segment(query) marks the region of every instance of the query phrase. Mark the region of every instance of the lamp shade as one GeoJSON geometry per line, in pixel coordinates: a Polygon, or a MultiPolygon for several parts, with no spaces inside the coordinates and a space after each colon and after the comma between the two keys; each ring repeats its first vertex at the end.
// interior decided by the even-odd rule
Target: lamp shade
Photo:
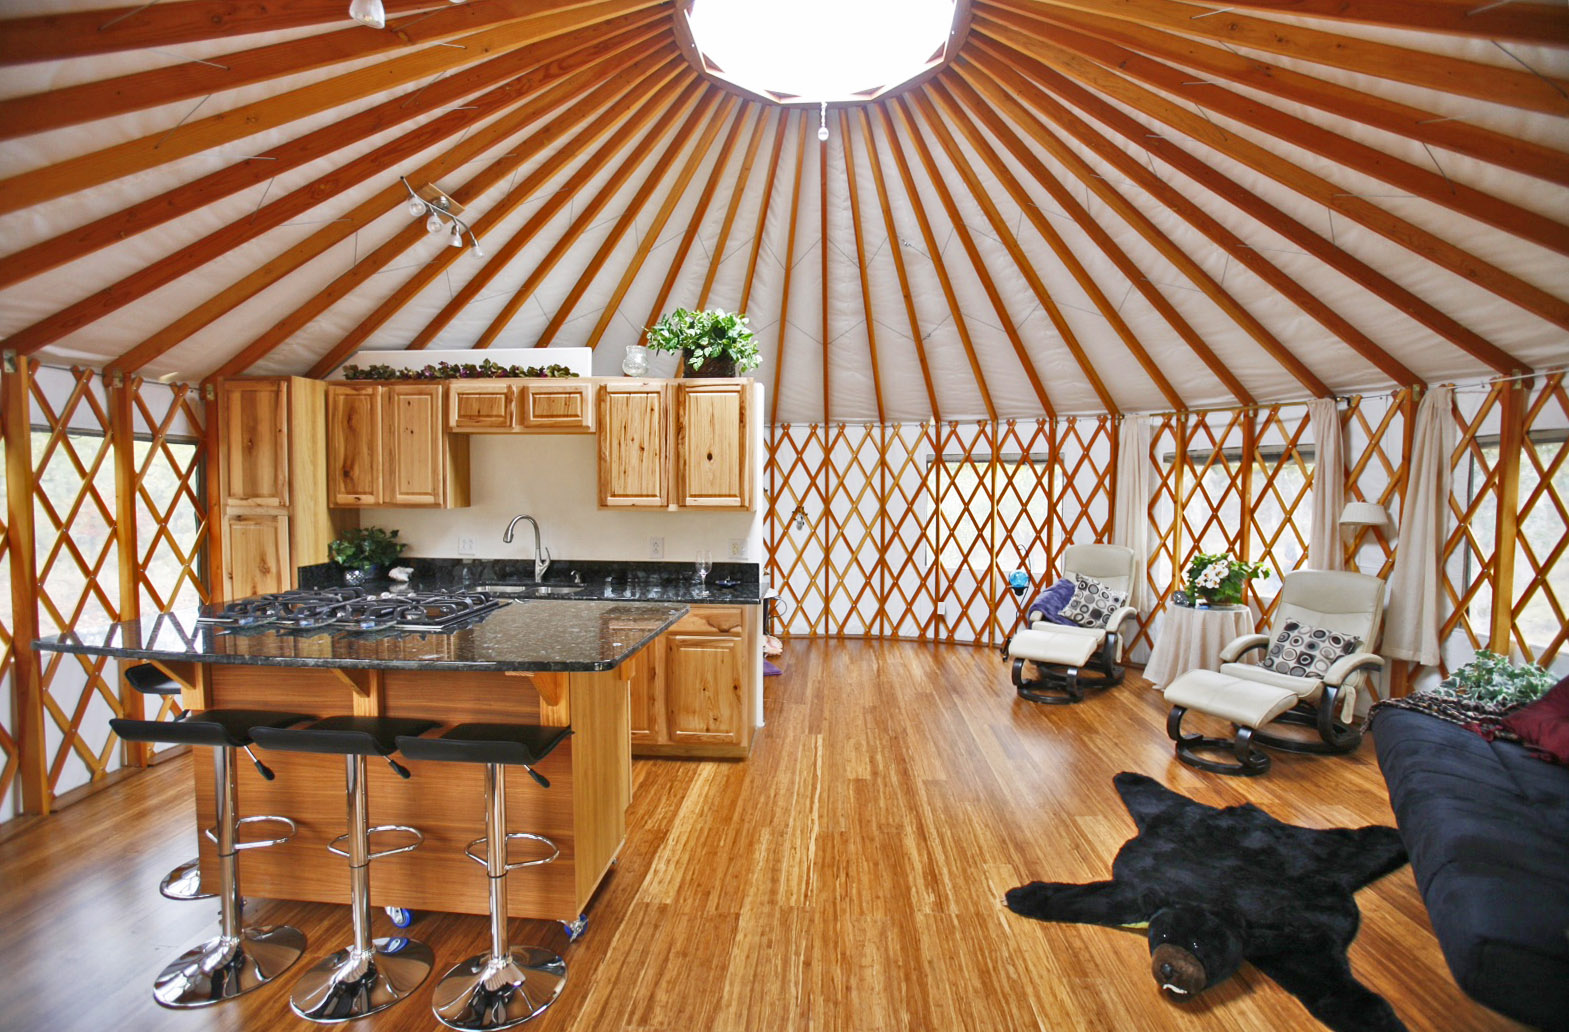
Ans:
{"type": "Polygon", "coordinates": [[[380,29],[385,27],[385,13],[382,0],[351,0],[349,11],[350,17],[361,23],[374,28],[380,29]]]}
{"type": "Polygon", "coordinates": [[[1389,521],[1387,512],[1382,504],[1363,501],[1354,501],[1346,504],[1339,521],[1342,526],[1386,526],[1389,521]]]}

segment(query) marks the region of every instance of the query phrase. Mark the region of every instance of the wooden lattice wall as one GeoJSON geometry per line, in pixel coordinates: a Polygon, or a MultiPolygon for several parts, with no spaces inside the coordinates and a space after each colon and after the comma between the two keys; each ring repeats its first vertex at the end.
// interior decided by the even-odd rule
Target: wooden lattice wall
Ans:
{"type": "MultiPolygon", "coordinates": [[[[96,371],[8,363],[4,372],[5,513],[0,535],[0,688],[10,703],[0,714],[0,820],[18,811],[45,813],[67,794],[102,781],[121,765],[146,763],[147,750],[120,744],[106,723],[113,715],[142,715],[142,698],[124,687],[117,666],[101,658],[31,651],[25,642],[70,627],[126,618],[208,598],[204,551],[208,533],[206,502],[201,488],[203,409],[192,389],[120,378],[108,384],[96,371]]],[[[172,708],[167,702],[156,716],[167,720],[172,708]]]]}
{"type": "MultiPolygon", "coordinates": [[[[1029,569],[1035,591],[1055,572],[1064,546],[1111,539],[1116,443],[1114,420],[1105,418],[903,425],[772,426],[769,439],[768,575],[783,595],[778,629],[787,634],[998,644],[1017,627],[1020,605],[1004,584],[1010,569],[1029,569]]],[[[1453,457],[1452,530],[1443,555],[1447,613],[1443,670],[1452,669],[1484,646],[1548,665],[1565,655],[1564,605],[1569,599],[1569,564],[1563,564],[1569,520],[1569,468],[1564,464],[1569,398],[1560,372],[1533,383],[1515,380],[1456,390],[1453,409],[1458,443],[1453,457]]],[[[1142,619],[1133,643],[1138,656],[1152,644],[1160,619],[1190,560],[1199,552],[1229,551],[1266,564],[1272,577],[1255,583],[1254,601],[1268,623],[1282,576],[1305,562],[1316,453],[1305,403],[1160,415],[1152,428],[1149,583],[1156,604],[1142,619]]],[[[1388,395],[1352,397],[1341,404],[1347,499],[1384,503],[1392,526],[1362,530],[1347,545],[1347,564],[1387,578],[1393,567],[1416,393],[1404,389],[1388,395]]]]}

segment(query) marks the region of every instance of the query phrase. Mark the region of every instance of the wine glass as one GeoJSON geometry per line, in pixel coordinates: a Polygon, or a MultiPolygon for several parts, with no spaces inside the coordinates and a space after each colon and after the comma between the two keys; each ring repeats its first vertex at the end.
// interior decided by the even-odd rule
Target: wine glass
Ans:
{"type": "Polygon", "coordinates": [[[696,553],[695,567],[700,581],[699,594],[706,594],[706,578],[712,567],[712,554],[710,550],[704,549],[696,553]]]}

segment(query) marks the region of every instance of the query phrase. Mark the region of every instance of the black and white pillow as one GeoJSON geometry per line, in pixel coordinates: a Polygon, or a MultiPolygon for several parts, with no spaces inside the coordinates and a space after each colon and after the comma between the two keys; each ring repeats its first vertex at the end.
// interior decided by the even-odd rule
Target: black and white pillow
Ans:
{"type": "Polygon", "coordinates": [[[1336,660],[1355,652],[1361,645],[1360,637],[1346,633],[1303,624],[1293,619],[1287,619],[1282,630],[1278,632],[1260,666],[1265,669],[1289,676],[1322,679],[1336,660]]]}
{"type": "Polygon", "coordinates": [[[1074,594],[1062,611],[1062,616],[1083,627],[1098,629],[1104,628],[1109,617],[1127,601],[1127,593],[1116,591],[1100,581],[1074,573],[1073,578],[1075,586],[1074,594]]]}

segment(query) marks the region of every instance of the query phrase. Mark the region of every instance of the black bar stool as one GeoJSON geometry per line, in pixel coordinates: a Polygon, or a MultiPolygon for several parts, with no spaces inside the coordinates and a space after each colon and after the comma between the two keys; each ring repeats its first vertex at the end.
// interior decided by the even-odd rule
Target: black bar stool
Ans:
{"type": "Polygon", "coordinates": [[[164,968],[155,981],[154,994],[157,1003],[170,1008],[190,1008],[210,1005],[241,994],[274,979],[296,961],[305,948],[305,936],[291,926],[242,927],[237,855],[241,850],[281,844],[293,836],[296,825],[286,817],[266,815],[237,818],[237,777],[233,750],[244,748],[262,776],[271,781],[275,775],[250,752],[250,729],[260,726],[283,727],[313,719],[310,715],[262,710],[216,709],[197,712],[188,711],[182,719],[168,722],[114,718],[109,724],[123,740],[171,744],[205,745],[214,748],[216,827],[205,832],[216,844],[220,876],[221,934],[193,948],[164,968]],[[238,843],[239,825],[267,821],[287,824],[288,832],[278,839],[238,843]]]}
{"type": "Polygon", "coordinates": [[[331,716],[302,728],[255,728],[255,741],[267,749],[345,755],[348,820],[348,832],[334,840],[328,850],[349,859],[353,944],[324,958],[299,978],[290,1000],[291,1009],[302,1018],[325,1023],[347,1021],[380,1011],[411,994],[425,979],[433,966],[433,952],[426,944],[404,937],[372,939],[369,876],[369,861],[418,848],[424,838],[417,829],[401,825],[368,826],[366,759],[372,755],[382,756],[401,777],[409,778],[409,771],[391,757],[398,736],[414,736],[438,726],[434,721],[403,718],[331,716]],[[415,836],[411,844],[372,853],[369,846],[369,834],[397,830],[415,836]]]}
{"type": "MultiPolygon", "coordinates": [[[[182,686],[153,663],[144,663],[127,668],[124,673],[125,680],[136,691],[144,695],[160,697],[173,697],[175,720],[183,719],[187,712],[178,701],[182,686]]],[[[199,856],[179,865],[163,877],[158,891],[167,898],[182,901],[212,898],[217,894],[202,883],[200,875],[199,856]]]]}
{"type": "Polygon", "coordinates": [[[469,843],[466,854],[486,866],[489,882],[490,951],[462,961],[444,975],[434,991],[433,1012],[444,1025],[461,1030],[497,1030],[517,1025],[542,1013],[558,997],[566,977],[566,965],[558,953],[538,947],[511,947],[508,938],[507,871],[554,862],[560,851],[551,839],[531,833],[507,833],[503,765],[522,765],[541,787],[548,788],[550,782],[533,768],[570,734],[572,729],[532,725],[472,723],[460,725],[435,738],[399,737],[396,744],[406,757],[416,760],[486,764],[486,836],[469,843]],[[545,845],[551,854],[537,859],[508,863],[508,842],[513,839],[525,839],[545,845]],[[475,855],[473,845],[486,842],[486,856],[475,855]]]}

